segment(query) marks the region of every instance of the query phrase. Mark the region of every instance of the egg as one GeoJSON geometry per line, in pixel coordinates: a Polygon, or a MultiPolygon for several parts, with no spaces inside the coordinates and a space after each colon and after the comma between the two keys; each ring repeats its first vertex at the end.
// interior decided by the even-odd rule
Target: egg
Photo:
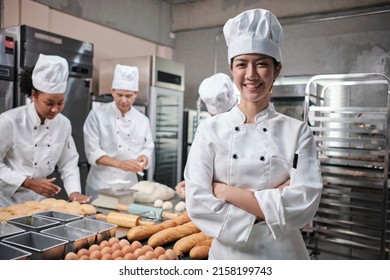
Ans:
{"type": "Polygon", "coordinates": [[[163,254],[159,256],[158,259],[159,260],[169,260],[169,257],[167,255],[163,254]]]}
{"type": "Polygon", "coordinates": [[[149,251],[154,251],[153,247],[152,247],[149,245],[144,245],[142,248],[143,254],[144,254],[149,251]]]}
{"type": "Polygon", "coordinates": [[[100,251],[100,249],[101,249],[99,245],[95,244],[91,245],[88,249],[88,250],[90,254],[94,251],[96,250],[100,251]]]}
{"type": "Polygon", "coordinates": [[[77,254],[73,252],[70,252],[66,254],[65,259],[66,260],[78,260],[79,258],[77,254]]]}
{"type": "Polygon", "coordinates": [[[113,258],[111,254],[104,254],[101,259],[102,260],[113,260],[113,258]]]}
{"type": "Polygon", "coordinates": [[[153,252],[155,251],[147,251],[145,254],[146,259],[150,260],[156,257],[155,253],[153,252]]]}
{"type": "Polygon", "coordinates": [[[171,249],[167,249],[165,253],[165,254],[170,260],[174,260],[178,259],[177,254],[171,249]]]}
{"type": "Polygon", "coordinates": [[[111,237],[108,241],[109,245],[111,246],[115,243],[119,243],[119,239],[116,237],[111,237]]]}
{"type": "Polygon", "coordinates": [[[96,260],[97,258],[97,260],[101,259],[102,255],[102,253],[98,250],[94,250],[94,251],[90,253],[89,258],[92,260],[96,260]]]}
{"type": "Polygon", "coordinates": [[[128,253],[124,255],[123,259],[126,260],[136,260],[136,257],[132,254],[134,253],[128,253]]]}
{"type": "Polygon", "coordinates": [[[105,247],[110,246],[107,240],[105,240],[101,241],[101,243],[99,245],[101,249],[105,247]]]}
{"type": "Polygon", "coordinates": [[[144,255],[142,255],[138,257],[137,260],[147,260],[146,256],[144,255]]]}
{"type": "Polygon", "coordinates": [[[119,242],[119,243],[122,247],[122,248],[126,246],[129,246],[130,244],[130,242],[126,239],[121,239],[119,242]]]}
{"type": "Polygon", "coordinates": [[[83,255],[79,257],[79,260],[89,260],[90,259],[88,255],[83,255]]]}
{"type": "Polygon", "coordinates": [[[131,246],[131,247],[134,253],[135,249],[139,248],[143,247],[142,246],[141,242],[137,241],[133,241],[130,246],[131,246]]]}
{"type": "Polygon", "coordinates": [[[133,255],[136,256],[134,257],[138,259],[138,257],[144,254],[142,248],[138,248],[134,250],[133,255]]]}
{"type": "Polygon", "coordinates": [[[124,260],[124,258],[122,257],[119,257],[115,258],[115,260],[124,260]]]}
{"type": "Polygon", "coordinates": [[[154,251],[156,257],[158,258],[160,255],[165,253],[165,249],[163,247],[159,246],[155,248],[154,251]]]}
{"type": "Polygon", "coordinates": [[[111,245],[111,247],[112,251],[119,250],[123,249],[122,248],[122,247],[119,243],[115,243],[111,245]]]}
{"type": "Polygon", "coordinates": [[[112,250],[111,247],[105,247],[101,249],[102,256],[103,255],[108,254],[112,254],[112,250]]]}
{"type": "Polygon", "coordinates": [[[115,259],[119,257],[123,257],[123,254],[121,250],[119,249],[112,252],[112,257],[115,259]]]}
{"type": "Polygon", "coordinates": [[[85,248],[80,249],[77,253],[77,255],[80,259],[80,257],[85,255],[88,256],[89,256],[89,250],[85,248]]]}
{"type": "Polygon", "coordinates": [[[121,250],[123,254],[124,255],[128,253],[132,253],[133,252],[131,247],[129,244],[128,246],[124,246],[121,250]]]}

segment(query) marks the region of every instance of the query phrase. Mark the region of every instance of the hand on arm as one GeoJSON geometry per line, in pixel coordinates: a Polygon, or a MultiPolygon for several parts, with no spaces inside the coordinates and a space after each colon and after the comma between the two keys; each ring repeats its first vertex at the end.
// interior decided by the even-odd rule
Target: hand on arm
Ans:
{"type": "Polygon", "coordinates": [[[175,186],[175,188],[176,192],[179,197],[184,198],[185,198],[185,181],[184,180],[180,182],[175,186]]]}
{"type": "Polygon", "coordinates": [[[218,198],[234,205],[258,217],[259,219],[264,220],[264,215],[260,207],[256,198],[255,197],[254,192],[246,189],[237,188],[223,183],[217,182],[213,182],[213,189],[214,195],[218,198]]]}
{"type": "Polygon", "coordinates": [[[142,172],[144,168],[140,166],[139,162],[135,160],[119,160],[111,157],[105,156],[104,156],[97,160],[97,164],[114,167],[114,168],[118,168],[124,171],[137,172],[142,172]]]}
{"type": "Polygon", "coordinates": [[[39,194],[47,197],[51,197],[56,195],[57,194],[61,191],[60,187],[53,183],[56,179],[57,178],[43,179],[32,179],[26,178],[22,185],[23,186],[39,194]]]}
{"type": "Polygon", "coordinates": [[[69,199],[72,201],[76,201],[80,203],[87,203],[90,199],[92,197],[84,195],[78,192],[74,192],[69,195],[69,199]]]}

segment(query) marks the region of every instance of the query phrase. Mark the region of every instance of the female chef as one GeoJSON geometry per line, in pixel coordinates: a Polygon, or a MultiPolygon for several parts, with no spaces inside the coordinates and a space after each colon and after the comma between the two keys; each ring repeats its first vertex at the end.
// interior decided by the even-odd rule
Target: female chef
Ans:
{"type": "Polygon", "coordinates": [[[202,121],[193,142],[185,170],[187,211],[193,222],[206,234],[214,238],[209,254],[209,259],[308,259],[309,256],[299,229],[306,225],[313,217],[318,207],[322,188],[320,168],[312,132],[305,123],[276,112],[269,98],[271,88],[281,69],[281,46],[283,38],[282,29],[276,17],[267,10],[256,9],[246,11],[227,21],[223,29],[228,48],[228,57],[230,68],[235,84],[240,91],[240,103],[230,111],[202,121]],[[277,187],[290,178],[289,186],[277,187]]]}
{"type": "Polygon", "coordinates": [[[20,76],[20,89],[32,99],[32,103],[12,109],[0,115],[0,203],[2,207],[25,202],[29,200],[39,200],[45,197],[51,197],[57,194],[61,189],[55,183],[55,178],[45,178],[54,171],[57,165],[67,193],[71,201],[87,202],[89,198],[81,194],[80,177],[78,166],[78,154],[71,133],[71,125],[69,120],[60,113],[63,109],[68,76],[68,63],[64,58],[57,56],[52,56],[40,54],[37,62],[33,70],[27,68],[20,76]]]}
{"type": "Polygon", "coordinates": [[[154,150],[154,146],[149,119],[143,114],[132,106],[137,96],[139,87],[139,75],[137,67],[117,64],[115,68],[111,91],[114,101],[95,109],[90,112],[84,124],[84,139],[86,155],[91,167],[87,177],[86,193],[92,196],[93,199],[97,197],[97,190],[101,189],[108,188],[107,182],[117,179],[131,181],[131,185],[138,182],[137,172],[142,172],[149,167],[149,161],[154,150]]]}

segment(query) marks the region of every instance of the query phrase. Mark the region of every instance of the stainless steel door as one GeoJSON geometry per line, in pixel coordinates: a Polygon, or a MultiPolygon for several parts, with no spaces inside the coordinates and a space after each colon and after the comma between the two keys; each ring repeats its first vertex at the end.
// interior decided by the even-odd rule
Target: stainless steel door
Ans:
{"type": "Polygon", "coordinates": [[[182,167],[182,148],[183,104],[183,92],[167,89],[155,87],[151,87],[150,92],[150,104],[148,114],[150,121],[155,144],[155,155],[148,173],[148,180],[152,180],[173,188],[181,179],[182,167]]]}

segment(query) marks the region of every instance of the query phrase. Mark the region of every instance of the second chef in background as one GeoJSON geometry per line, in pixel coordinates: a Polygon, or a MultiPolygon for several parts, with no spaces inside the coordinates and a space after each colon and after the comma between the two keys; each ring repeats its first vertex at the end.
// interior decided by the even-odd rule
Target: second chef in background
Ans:
{"type": "Polygon", "coordinates": [[[84,125],[84,134],[85,150],[88,161],[91,166],[87,179],[86,192],[93,199],[97,197],[97,190],[107,188],[107,182],[117,179],[129,181],[133,184],[138,182],[137,172],[141,172],[148,168],[151,156],[154,150],[154,146],[149,119],[143,114],[133,107],[134,102],[137,96],[139,88],[139,75],[137,67],[117,64],[115,68],[111,91],[114,101],[92,110],[89,114],[84,125]]]}

